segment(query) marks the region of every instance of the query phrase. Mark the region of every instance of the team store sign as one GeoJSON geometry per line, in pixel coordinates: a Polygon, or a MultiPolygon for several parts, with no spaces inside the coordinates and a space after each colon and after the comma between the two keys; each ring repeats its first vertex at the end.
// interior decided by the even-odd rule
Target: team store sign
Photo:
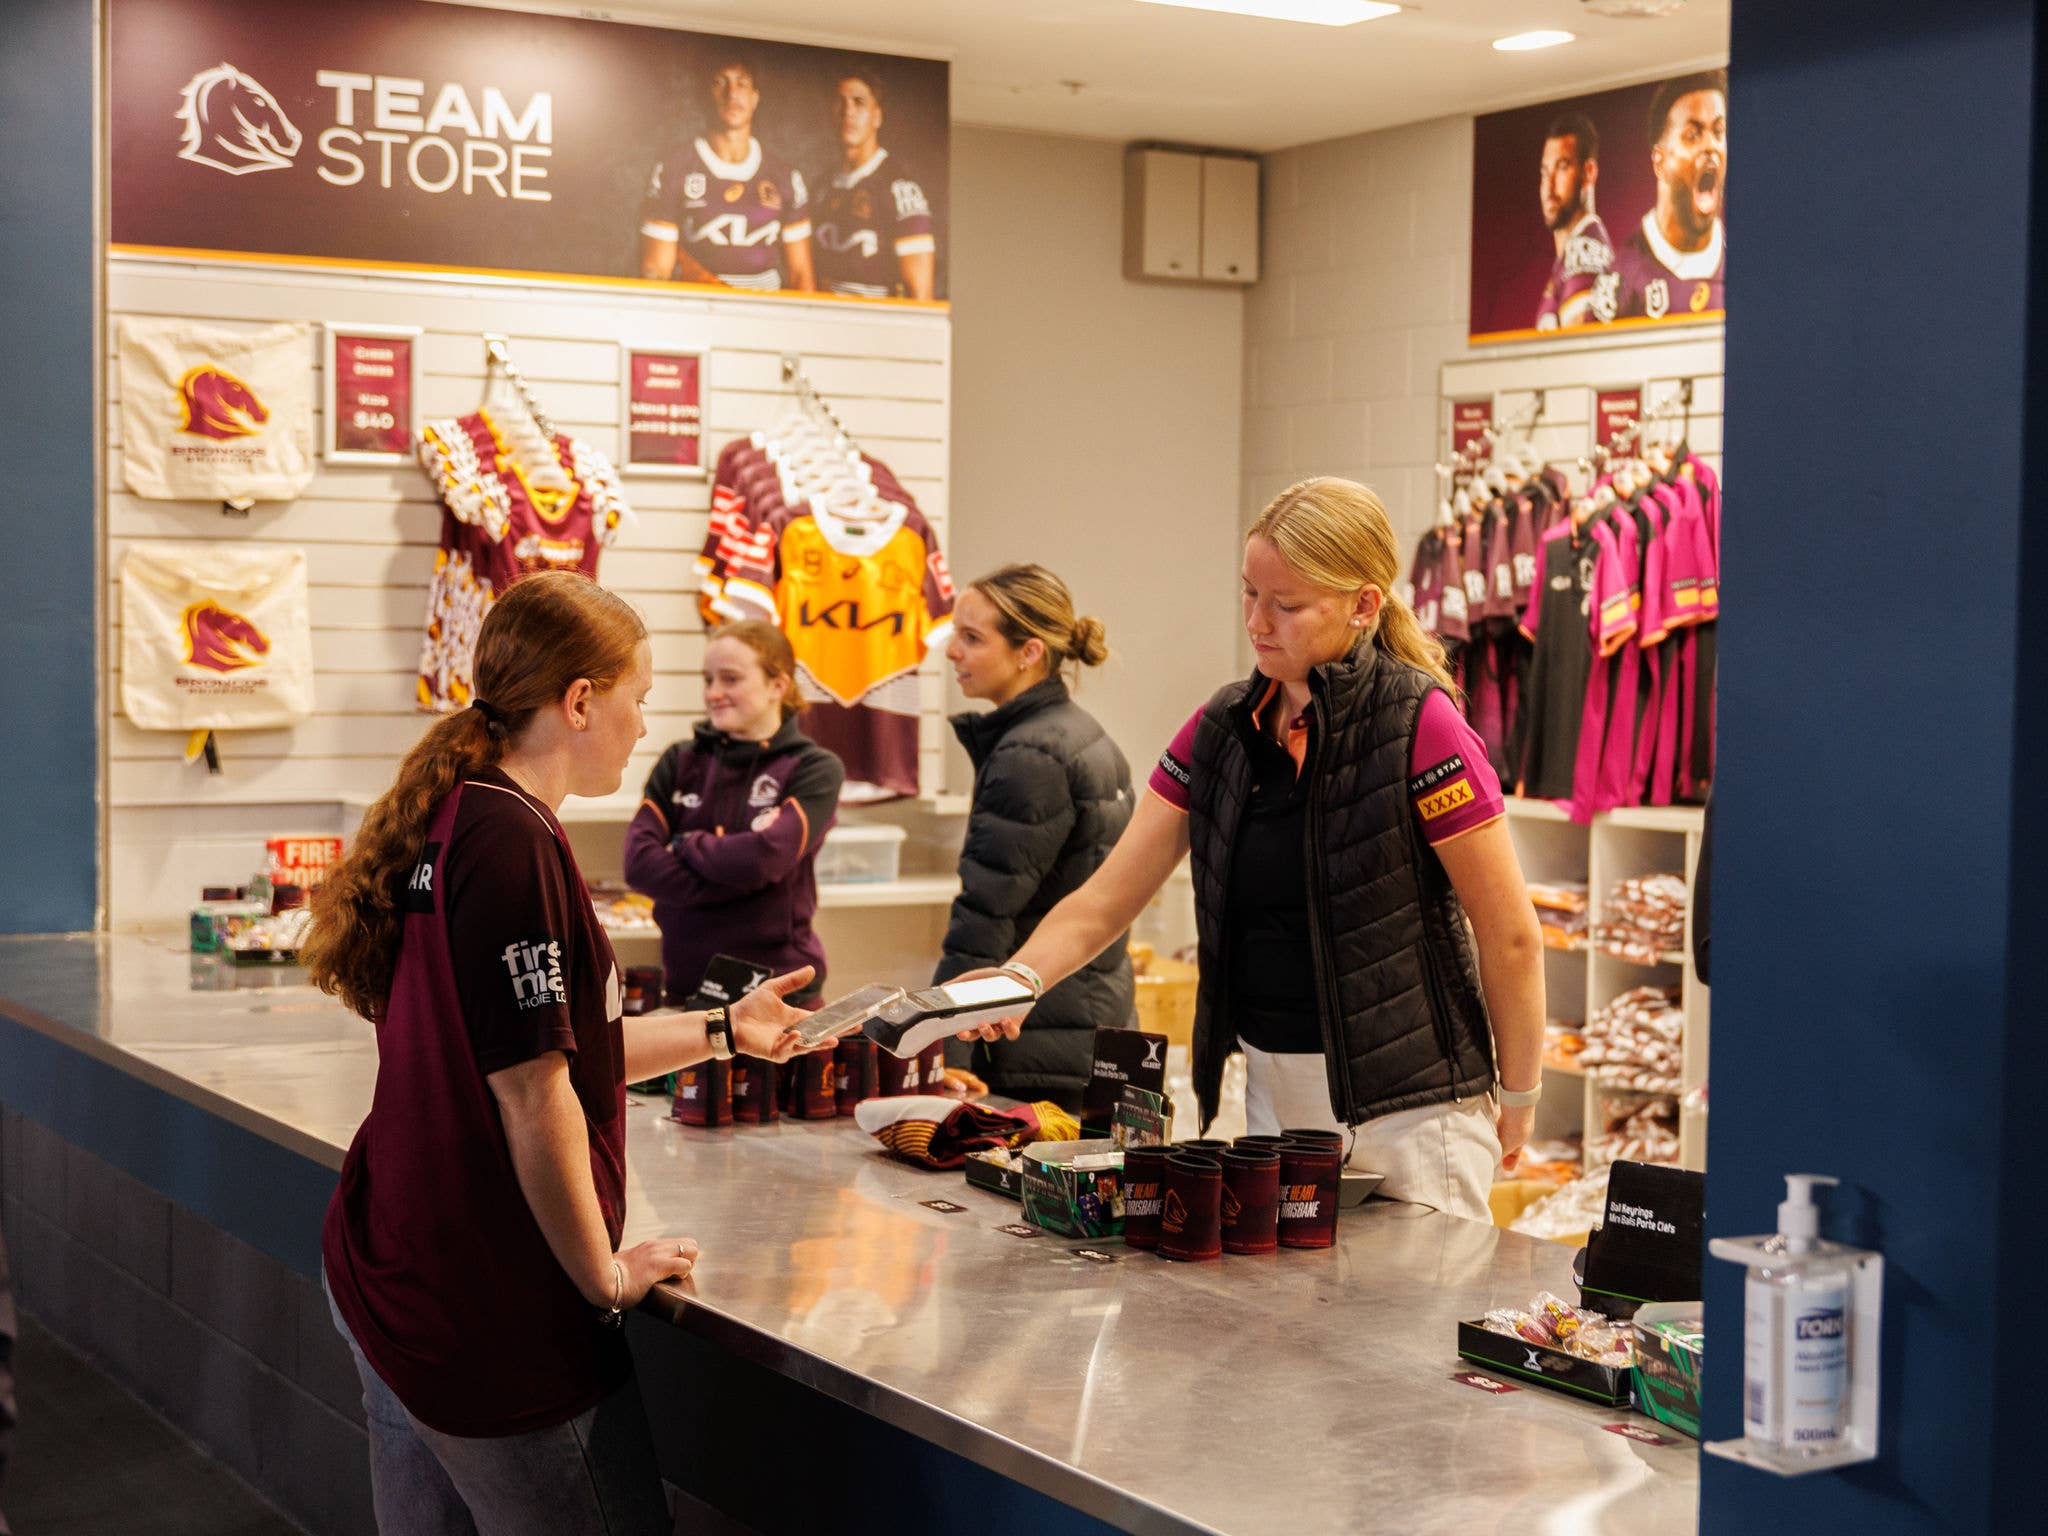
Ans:
{"type": "MultiPolygon", "coordinates": [[[[880,155],[944,188],[947,76],[945,65],[549,15],[406,0],[351,0],[349,6],[282,0],[108,0],[112,247],[118,253],[270,259],[430,271],[643,281],[642,207],[651,175],[716,127],[711,79],[736,59],[756,77],[752,115],[738,129],[756,163],[783,167],[759,186],[829,184],[851,154],[880,155]],[[877,80],[884,107],[870,120],[880,140],[845,143],[831,109],[849,72],[877,80]]],[[[779,238],[780,221],[767,220],[743,240],[779,238]]]]}

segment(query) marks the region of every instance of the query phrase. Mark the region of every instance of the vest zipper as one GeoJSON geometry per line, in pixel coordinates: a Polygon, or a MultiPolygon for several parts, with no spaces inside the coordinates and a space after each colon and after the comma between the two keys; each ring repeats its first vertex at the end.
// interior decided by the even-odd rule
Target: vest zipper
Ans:
{"type": "Polygon", "coordinates": [[[1313,875],[1307,895],[1311,947],[1317,971],[1318,1016],[1328,1068],[1343,1121],[1347,1127],[1358,1124],[1348,1057],[1344,1054],[1338,1022],[1339,990],[1327,933],[1328,870],[1323,843],[1322,784],[1320,765],[1328,730],[1317,730],[1308,769],[1311,775],[1307,826],[1308,852],[1313,875]]]}

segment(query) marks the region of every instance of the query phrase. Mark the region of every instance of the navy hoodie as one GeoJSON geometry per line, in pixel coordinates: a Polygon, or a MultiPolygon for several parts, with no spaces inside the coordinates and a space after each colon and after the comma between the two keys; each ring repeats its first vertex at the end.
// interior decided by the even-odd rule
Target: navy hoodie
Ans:
{"type": "Polygon", "coordinates": [[[694,992],[713,956],[726,954],[784,972],[806,964],[818,968],[812,991],[825,981],[825,953],[812,925],[817,907],[815,854],[834,821],[845,770],[838,758],[806,737],[792,718],[768,742],[738,741],[701,723],[690,741],[671,744],[651,771],[640,807],[626,834],[623,871],[630,886],[652,897],[662,939],[665,990],[670,1004],[680,1004],[694,992]]]}

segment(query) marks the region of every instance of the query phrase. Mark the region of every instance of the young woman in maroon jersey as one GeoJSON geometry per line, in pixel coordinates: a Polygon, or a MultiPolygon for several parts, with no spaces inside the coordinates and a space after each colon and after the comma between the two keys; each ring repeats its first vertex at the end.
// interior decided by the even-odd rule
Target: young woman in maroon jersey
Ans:
{"type": "Polygon", "coordinates": [[[796,1053],[788,995],[810,983],[808,968],[770,981],[730,1010],[621,1019],[621,976],[555,813],[566,796],[612,794],[640,737],[653,663],[643,623],[624,601],[575,573],[539,573],[512,587],[484,619],[475,652],[476,703],[436,723],[406,757],[393,788],[371,808],[345,860],[314,895],[309,976],[377,1027],[378,1071],[371,1110],[348,1151],[323,1232],[323,1266],[337,1325],[351,1344],[365,1394],[377,1518],[382,1533],[667,1532],[649,1434],[618,1321],[656,1283],[690,1275],[698,1246],[675,1236],[624,1246],[624,1085],[736,1049],[779,1060],[796,1053]]]}
{"type": "MultiPolygon", "coordinates": [[[[1226,1056],[1244,1049],[1251,1132],[1302,1126],[1343,1128],[1351,1167],[1384,1175],[1383,1194],[1484,1222],[1493,1169],[1527,1141],[1539,1088],[1544,992],[1540,935],[1502,812],[1502,792],[1478,737],[1456,712],[1441,650],[1394,591],[1399,550],[1383,506],[1364,485],[1322,477],[1292,486],[1265,509],[1248,533],[1242,567],[1244,625],[1258,660],[1250,679],[1226,686],[1187,722],[1163,756],[1126,832],[1098,873],[1048,914],[1008,964],[1033,989],[1057,983],[1128,927],[1183,857],[1192,854],[1201,960],[1193,1054],[1203,1125],[1215,1117],[1226,1056]]],[[[981,1037],[1017,1039],[1018,1020],[980,1030],[981,1037]]]]}
{"type": "Polygon", "coordinates": [[[710,960],[721,953],[779,970],[808,967],[814,979],[796,1003],[812,1000],[826,977],[824,949],[812,926],[817,908],[815,859],[835,816],[845,772],[839,759],[802,733],[794,650],[783,632],[766,621],[748,620],[717,629],[706,646],[703,669],[707,718],[689,741],[673,743],[656,763],[626,837],[624,863],[628,883],[653,898],[661,933],[666,992],[672,1003],[694,994],[710,960]]]}

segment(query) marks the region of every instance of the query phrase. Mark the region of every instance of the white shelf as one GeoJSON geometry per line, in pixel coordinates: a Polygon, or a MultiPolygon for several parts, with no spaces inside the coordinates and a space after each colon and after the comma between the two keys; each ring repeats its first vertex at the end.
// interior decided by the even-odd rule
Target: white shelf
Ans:
{"type": "Polygon", "coordinates": [[[961,891],[960,881],[956,875],[906,876],[890,882],[867,882],[819,883],[818,889],[820,909],[848,909],[948,905],[961,891]]]}
{"type": "Polygon", "coordinates": [[[1690,806],[1652,807],[1619,808],[1603,814],[1610,825],[1632,829],[1676,833],[1698,833],[1702,830],[1704,813],[1702,807],[1690,806]]]}
{"type": "Polygon", "coordinates": [[[1505,798],[1505,811],[1508,816],[1527,820],[1569,823],[1570,819],[1567,811],[1556,802],[1510,795],[1505,798]]]}
{"type": "MultiPolygon", "coordinates": [[[[564,824],[625,825],[632,820],[643,801],[641,796],[636,792],[600,798],[571,798],[565,801],[557,817],[564,824]]],[[[919,797],[915,803],[932,814],[940,816],[965,816],[971,809],[971,796],[939,794],[919,797]]],[[[883,806],[906,803],[901,801],[879,801],[866,804],[842,803],[842,810],[861,811],[870,805],[883,806]]]]}

